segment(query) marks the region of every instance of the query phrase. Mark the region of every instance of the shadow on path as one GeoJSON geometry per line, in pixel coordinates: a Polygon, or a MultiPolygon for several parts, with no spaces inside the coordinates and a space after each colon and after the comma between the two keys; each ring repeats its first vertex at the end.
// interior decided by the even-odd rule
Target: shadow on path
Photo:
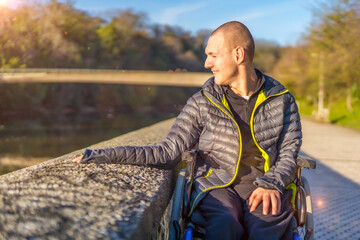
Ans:
{"type": "MultiPolygon", "coordinates": [[[[337,239],[341,240],[348,239],[360,239],[360,184],[341,174],[330,168],[317,159],[317,166],[315,170],[304,170],[303,175],[308,179],[311,186],[312,198],[314,211],[315,235],[315,239],[325,240],[330,239],[337,239]]],[[[341,162],[346,165],[346,161],[338,159],[337,164],[341,162]]],[[[355,163],[360,169],[360,162],[355,163]]]]}

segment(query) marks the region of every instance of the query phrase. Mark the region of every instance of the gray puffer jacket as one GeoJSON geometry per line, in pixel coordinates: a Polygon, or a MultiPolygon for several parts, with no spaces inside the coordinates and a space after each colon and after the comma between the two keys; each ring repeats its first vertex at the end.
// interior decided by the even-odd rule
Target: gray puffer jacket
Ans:
{"type": "MultiPolygon", "coordinates": [[[[86,150],[81,163],[109,163],[132,164],[148,166],[175,166],[182,152],[192,149],[198,143],[199,149],[210,153],[196,163],[196,180],[194,184],[195,191],[193,195],[191,212],[197,204],[206,194],[210,190],[230,186],[236,177],[242,152],[241,135],[240,129],[231,112],[221,87],[214,83],[214,79],[210,78],[204,85],[202,90],[192,96],[187,102],[182,111],[175,121],[166,138],[155,145],[142,147],[122,146],[106,149],[86,150]]],[[[268,76],[264,75],[265,79],[264,85],[258,96],[254,109],[251,116],[250,125],[252,134],[264,160],[264,175],[257,178],[254,184],[261,187],[278,190],[282,193],[287,185],[291,183],[295,176],[295,160],[300,149],[302,138],[300,119],[294,97],[280,83],[268,76]]]]}

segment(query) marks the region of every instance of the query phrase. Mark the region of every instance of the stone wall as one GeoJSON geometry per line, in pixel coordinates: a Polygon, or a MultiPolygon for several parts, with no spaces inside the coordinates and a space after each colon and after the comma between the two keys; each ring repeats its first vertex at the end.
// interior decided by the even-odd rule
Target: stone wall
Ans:
{"type": "MultiPolygon", "coordinates": [[[[161,219],[169,203],[175,179],[172,171],[138,166],[107,164],[75,164],[71,161],[84,150],[82,149],[70,154],[4,175],[0,177],[0,239],[150,239],[163,238],[165,233],[161,226],[166,225],[166,219],[161,219]],[[157,236],[158,231],[162,236],[157,236]]],[[[174,120],[174,118],[89,147],[90,148],[104,148],[125,145],[141,146],[154,144],[166,136],[174,120]]]]}

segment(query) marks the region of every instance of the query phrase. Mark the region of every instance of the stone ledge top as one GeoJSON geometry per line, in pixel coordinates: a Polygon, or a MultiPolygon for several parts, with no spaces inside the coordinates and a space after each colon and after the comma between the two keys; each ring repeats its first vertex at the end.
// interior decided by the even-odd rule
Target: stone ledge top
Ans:
{"type": "MultiPolygon", "coordinates": [[[[170,198],[173,175],[171,171],[139,166],[110,164],[75,164],[71,161],[84,150],[82,149],[52,160],[7,174],[0,177],[0,239],[23,239],[28,238],[47,239],[51,238],[62,239],[117,239],[150,238],[149,234],[157,221],[161,218],[159,211],[164,211],[170,198]]],[[[170,119],[156,124],[89,147],[90,148],[104,148],[122,145],[131,145],[135,146],[152,145],[165,137],[174,119],[170,119]]]]}

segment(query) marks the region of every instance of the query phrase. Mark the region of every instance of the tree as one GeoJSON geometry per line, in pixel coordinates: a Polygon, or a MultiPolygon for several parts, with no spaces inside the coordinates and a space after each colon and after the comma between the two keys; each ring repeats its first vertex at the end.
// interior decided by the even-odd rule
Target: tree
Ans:
{"type": "Polygon", "coordinates": [[[15,68],[20,67],[43,68],[103,68],[152,70],[185,69],[191,71],[202,71],[204,57],[203,50],[205,43],[205,32],[200,33],[195,37],[178,26],[154,25],[147,24],[147,16],[143,13],[137,13],[130,9],[112,11],[110,15],[114,16],[108,22],[98,17],[93,17],[82,11],[75,9],[72,1],[60,2],[59,0],[41,1],[31,1],[14,10],[0,8],[0,68],[15,68]]]}
{"type": "Polygon", "coordinates": [[[296,95],[303,98],[313,98],[310,96],[314,96],[317,90],[317,75],[309,74],[311,66],[308,55],[309,50],[307,45],[301,44],[303,45],[293,46],[295,47],[290,46],[282,48],[282,52],[281,57],[276,63],[272,71],[272,74],[277,77],[280,81],[296,95]]]}
{"type": "Polygon", "coordinates": [[[146,30],[146,15],[142,13],[135,13],[130,10],[117,10],[117,16],[113,18],[109,24],[103,26],[96,31],[99,37],[102,50],[101,59],[101,66],[105,67],[125,69],[146,68],[147,58],[150,47],[148,34],[146,30]]]}
{"type": "Polygon", "coordinates": [[[31,48],[33,44],[32,40],[36,33],[36,26],[35,22],[30,13],[33,12],[36,14],[35,10],[31,7],[27,6],[23,6],[16,10],[8,9],[4,8],[4,7],[0,9],[1,19],[0,34],[0,59],[1,57],[0,66],[2,68],[27,67],[27,58],[35,54],[31,48]]]}
{"type": "Polygon", "coordinates": [[[313,53],[327,57],[321,60],[325,67],[324,77],[327,79],[326,83],[329,95],[334,98],[339,98],[343,95],[347,95],[347,109],[352,112],[352,98],[354,86],[359,85],[360,71],[358,68],[360,61],[360,44],[358,40],[360,37],[360,2],[357,0],[333,0],[328,3],[323,3],[320,8],[315,10],[316,18],[315,24],[310,28],[311,32],[308,38],[313,53]]]}
{"type": "Polygon", "coordinates": [[[185,31],[180,27],[176,26],[162,25],[154,25],[151,29],[151,35],[154,36],[152,44],[152,56],[151,58],[155,64],[151,66],[156,69],[162,70],[175,69],[185,69],[189,71],[199,71],[203,70],[202,63],[203,55],[199,54],[199,47],[205,46],[205,39],[201,43],[200,37],[202,36],[192,37],[190,33],[185,31]]]}
{"type": "Polygon", "coordinates": [[[255,51],[254,63],[255,67],[260,69],[261,70],[266,73],[270,73],[273,69],[276,64],[279,60],[281,56],[281,48],[276,42],[263,40],[255,40],[256,52],[255,51]]]}
{"type": "Polygon", "coordinates": [[[71,67],[75,66],[82,67],[93,67],[97,64],[90,60],[96,59],[96,49],[97,36],[95,31],[99,26],[102,21],[98,18],[89,17],[84,12],[74,9],[70,2],[62,3],[53,0],[48,3],[43,4],[39,3],[34,3],[20,6],[18,9],[10,11],[5,15],[3,15],[7,22],[6,26],[0,29],[1,57],[1,67],[5,67],[11,63],[11,67],[25,66],[30,67],[71,67]]]}

